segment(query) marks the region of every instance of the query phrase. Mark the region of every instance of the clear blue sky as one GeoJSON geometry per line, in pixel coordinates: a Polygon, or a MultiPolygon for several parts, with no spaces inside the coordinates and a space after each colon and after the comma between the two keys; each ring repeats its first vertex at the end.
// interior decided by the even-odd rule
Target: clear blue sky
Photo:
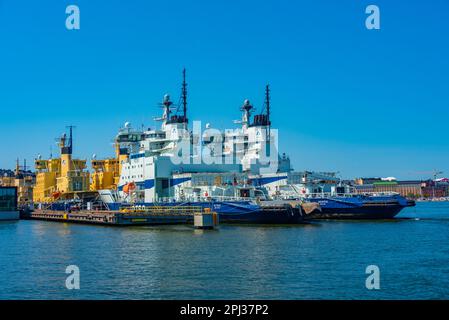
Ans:
{"type": "Polygon", "coordinates": [[[449,2],[445,0],[425,1],[355,1],[228,0],[180,1],[56,1],[52,0],[34,1],[0,0],[0,167],[11,169],[17,156],[30,162],[40,153],[48,158],[51,145],[56,152],[55,138],[70,124],[75,125],[75,156],[88,159],[95,152],[100,158],[114,154],[111,143],[118,128],[126,121],[139,125],[153,126],[152,117],[160,113],[156,106],[165,92],[179,96],[181,71],[184,66],[188,69],[190,119],[200,119],[217,127],[229,127],[240,115],[239,106],[248,97],[257,108],[262,105],[265,83],[270,82],[272,90],[273,125],[280,129],[281,149],[291,155],[295,169],[340,171],[343,177],[368,176],[394,176],[405,179],[427,177],[415,172],[439,169],[449,175],[449,2]],[[65,7],[70,4],[78,5],[81,12],[81,30],[69,31],[65,28],[65,7]],[[366,30],[365,25],[365,7],[370,4],[379,5],[381,12],[381,30],[366,30]]]}

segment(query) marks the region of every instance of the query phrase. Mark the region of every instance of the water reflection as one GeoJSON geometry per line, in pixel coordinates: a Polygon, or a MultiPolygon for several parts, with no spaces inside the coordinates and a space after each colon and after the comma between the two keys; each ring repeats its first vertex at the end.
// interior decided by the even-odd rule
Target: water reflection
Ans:
{"type": "Polygon", "coordinates": [[[256,226],[220,225],[219,230],[200,230],[187,226],[168,226],[117,228],[48,222],[24,221],[17,223],[0,223],[0,298],[103,299],[135,298],[148,299],[240,299],[363,298],[367,299],[390,298],[440,298],[449,296],[449,248],[449,229],[445,219],[449,219],[449,206],[435,204],[418,204],[415,212],[404,212],[403,217],[412,219],[406,220],[375,222],[359,222],[325,221],[303,226],[256,226]],[[375,292],[365,290],[365,267],[370,264],[379,265],[382,273],[382,290],[375,292]],[[79,266],[81,274],[81,290],[65,290],[65,268],[72,264],[79,266]]]}

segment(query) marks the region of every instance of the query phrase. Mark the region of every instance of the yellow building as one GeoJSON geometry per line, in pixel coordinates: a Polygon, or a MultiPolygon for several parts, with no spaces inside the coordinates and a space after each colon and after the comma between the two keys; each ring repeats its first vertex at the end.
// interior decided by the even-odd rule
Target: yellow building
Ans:
{"type": "Polygon", "coordinates": [[[35,160],[36,176],[36,184],[33,191],[33,198],[34,202],[50,202],[61,199],[71,199],[75,198],[81,193],[89,191],[90,179],[90,174],[86,170],[86,160],[72,159],[72,127],[70,127],[70,134],[68,140],[65,134],[61,137],[59,142],[60,152],[60,158],[44,160],[39,158],[35,160]]]}
{"type": "Polygon", "coordinates": [[[24,205],[33,202],[33,190],[35,183],[35,175],[28,171],[27,170],[26,162],[25,161],[22,171],[19,165],[19,160],[17,160],[16,168],[15,173],[15,180],[13,185],[17,187],[18,203],[20,205],[24,205]]]}
{"type": "Polygon", "coordinates": [[[1,176],[0,179],[0,186],[8,187],[10,186],[14,186],[15,182],[15,178],[14,176],[6,175],[5,173],[5,176],[1,176]]]}

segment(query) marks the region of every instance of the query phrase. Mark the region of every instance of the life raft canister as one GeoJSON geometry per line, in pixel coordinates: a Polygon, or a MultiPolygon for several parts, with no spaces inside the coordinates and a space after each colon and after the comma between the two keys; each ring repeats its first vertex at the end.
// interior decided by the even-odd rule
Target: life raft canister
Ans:
{"type": "Polygon", "coordinates": [[[52,193],[52,197],[55,199],[57,199],[61,196],[61,192],[57,191],[56,191],[52,193]]]}

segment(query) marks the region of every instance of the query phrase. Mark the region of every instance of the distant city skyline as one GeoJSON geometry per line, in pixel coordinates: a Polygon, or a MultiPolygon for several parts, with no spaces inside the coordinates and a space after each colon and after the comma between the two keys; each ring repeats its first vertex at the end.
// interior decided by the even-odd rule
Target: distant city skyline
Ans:
{"type": "Polygon", "coordinates": [[[343,178],[393,176],[399,179],[428,179],[432,170],[444,171],[441,176],[449,176],[449,135],[446,124],[449,119],[449,45],[446,39],[449,29],[449,3],[445,1],[358,1],[338,2],[321,0],[312,2],[270,1],[166,1],[162,2],[136,1],[129,3],[114,1],[104,3],[81,0],[57,3],[47,0],[38,3],[6,0],[0,0],[0,73],[1,147],[0,168],[14,169],[17,157],[31,165],[39,153],[46,159],[52,150],[54,157],[59,153],[54,140],[70,125],[75,125],[74,157],[90,159],[93,153],[102,158],[113,156],[112,139],[127,120],[135,126],[155,127],[154,117],[162,112],[157,106],[166,92],[177,102],[181,88],[181,70],[187,68],[189,118],[221,128],[234,128],[232,120],[240,118],[240,106],[247,97],[260,112],[263,102],[265,85],[269,82],[272,92],[272,127],[279,129],[280,151],[290,156],[295,170],[338,171],[343,178]],[[380,7],[381,30],[367,30],[365,9],[370,3],[380,7]],[[70,3],[79,6],[81,18],[80,30],[67,30],[65,9],[70,3]]]}

